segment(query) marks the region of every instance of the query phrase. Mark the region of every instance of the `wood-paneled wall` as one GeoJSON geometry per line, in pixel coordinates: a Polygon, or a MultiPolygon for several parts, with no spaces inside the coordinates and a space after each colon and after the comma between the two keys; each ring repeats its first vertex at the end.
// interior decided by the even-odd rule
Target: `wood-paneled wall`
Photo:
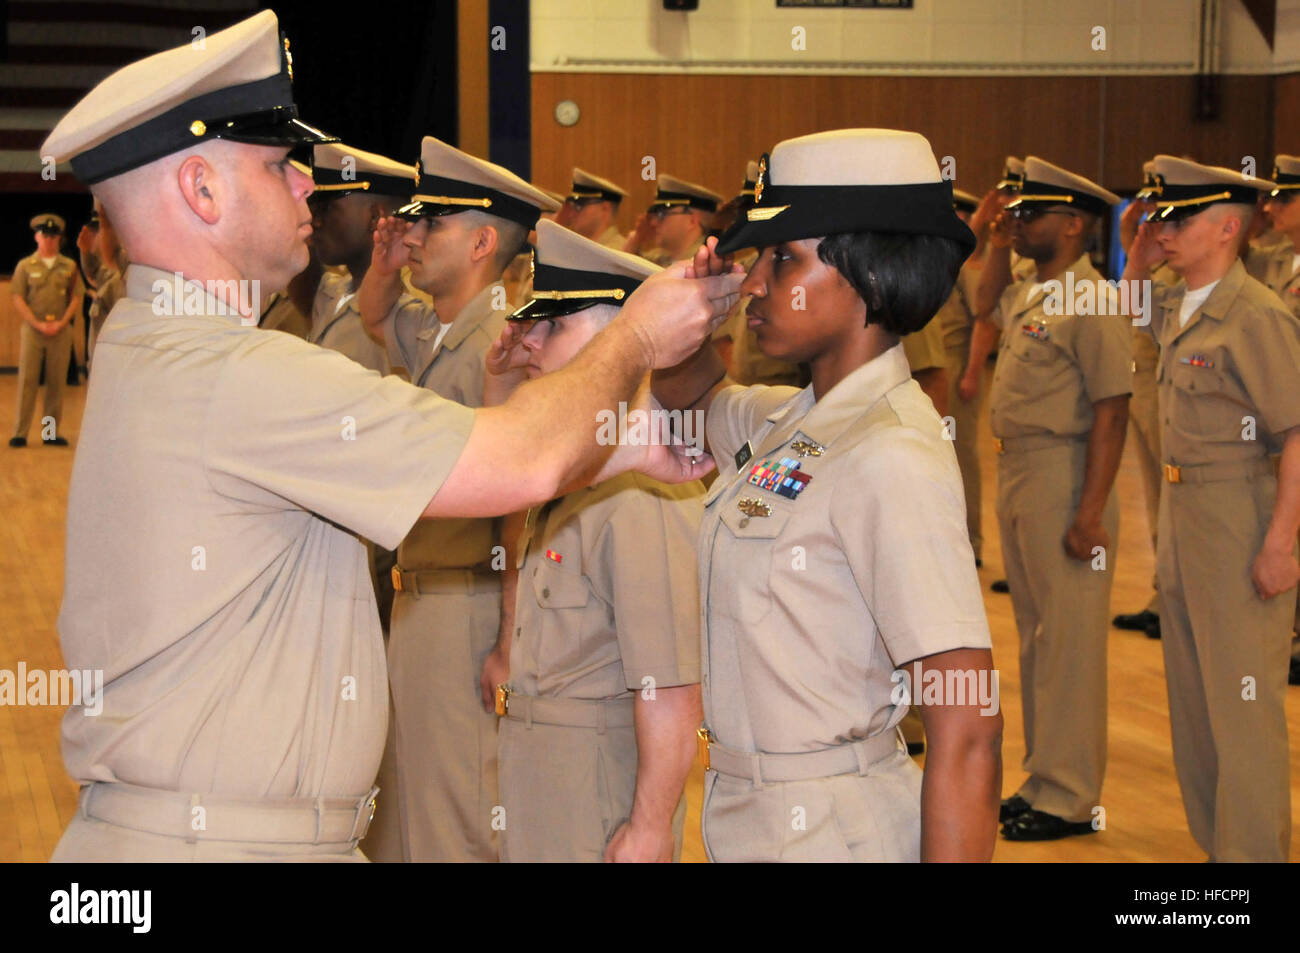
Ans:
{"type": "MultiPolygon", "coordinates": [[[[1116,77],[801,77],[575,73],[535,73],[532,77],[532,180],[555,190],[566,190],[574,164],[615,180],[633,193],[621,210],[620,225],[626,230],[654,193],[653,182],[641,180],[642,157],[655,156],[657,171],[696,181],[730,197],[740,188],[745,163],[784,138],[839,127],[884,127],[916,130],[929,138],[937,156],[955,157],[957,185],[977,193],[995,183],[1006,154],[1035,154],[1120,190],[1138,187],[1142,162],[1159,152],[1190,155],[1201,161],[1240,167],[1241,156],[1254,155],[1265,174],[1271,167],[1274,132],[1273,76],[1232,76],[1220,78],[1220,119],[1210,122],[1194,121],[1195,78],[1190,76],[1116,77]],[[578,124],[565,128],[554,121],[554,105],[572,98],[582,111],[578,124]]],[[[1300,99],[1299,79],[1287,93],[1300,99]]]]}
{"type": "Polygon", "coordinates": [[[1292,155],[1300,154],[1300,72],[1274,76],[1274,142],[1276,152],[1292,155]]]}

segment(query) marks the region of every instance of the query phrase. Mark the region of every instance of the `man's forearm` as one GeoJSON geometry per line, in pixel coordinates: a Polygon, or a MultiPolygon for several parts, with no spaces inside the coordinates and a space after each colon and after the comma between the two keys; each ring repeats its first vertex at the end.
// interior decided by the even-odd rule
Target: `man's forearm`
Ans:
{"type": "Polygon", "coordinates": [[[692,766],[696,751],[696,731],[702,719],[700,685],[689,685],[655,689],[653,700],[638,692],[635,703],[635,731],[638,751],[637,778],[630,823],[635,826],[664,826],[670,824],[692,766]]]}
{"type": "Polygon", "coordinates": [[[992,312],[1005,288],[1009,285],[1012,279],[1009,247],[1000,247],[990,242],[979,278],[975,295],[974,309],[977,316],[985,316],[992,312]]]}
{"type": "Polygon", "coordinates": [[[1289,553],[1294,546],[1300,529],[1300,426],[1287,431],[1280,461],[1276,500],[1264,543],[1265,547],[1289,553]]]}
{"type": "Polygon", "coordinates": [[[357,302],[363,325],[368,335],[379,343],[384,344],[383,324],[397,302],[403,290],[400,273],[380,274],[373,265],[366,273],[358,289],[357,302]]]}
{"type": "Polygon", "coordinates": [[[985,317],[976,320],[972,328],[972,334],[967,363],[963,376],[976,376],[981,375],[990,354],[996,346],[1000,332],[996,325],[985,317]]]}
{"type": "Polygon", "coordinates": [[[927,725],[927,748],[921,798],[921,861],[926,862],[985,862],[991,859],[996,840],[996,809],[1001,787],[1000,737],[991,742],[982,734],[960,735],[949,740],[930,731],[927,725]]]}
{"type": "Polygon", "coordinates": [[[1099,520],[1118,471],[1127,430],[1129,395],[1123,395],[1098,401],[1094,406],[1094,422],[1088,438],[1084,479],[1078,506],[1078,516],[1088,520],[1099,520]]]}

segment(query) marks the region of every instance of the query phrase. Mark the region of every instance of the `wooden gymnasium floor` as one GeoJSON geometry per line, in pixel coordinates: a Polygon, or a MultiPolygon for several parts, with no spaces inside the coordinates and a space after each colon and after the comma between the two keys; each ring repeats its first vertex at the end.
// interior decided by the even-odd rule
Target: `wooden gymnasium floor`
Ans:
{"type": "MultiPolygon", "coordinates": [[[[1113,630],[1110,637],[1109,762],[1103,798],[1108,828],[1100,834],[1039,844],[1012,844],[999,840],[995,859],[1002,861],[1204,861],[1187,831],[1171,757],[1166,693],[1160,644],[1141,635],[1113,630]]],[[[12,669],[23,659],[30,670],[62,667],[56,627],[63,576],[64,514],[73,453],[37,445],[18,452],[0,443],[0,668],[12,669]]],[[[59,750],[59,708],[0,707],[0,861],[46,861],[75,808],[76,787],[65,773],[59,750]]],[[[1000,575],[999,547],[992,505],[995,483],[991,453],[983,455],[986,547],[981,575],[1000,679],[1006,729],[1004,741],[1004,792],[1011,793],[1022,779],[1023,739],[1019,699],[1018,650],[1009,597],[988,592],[987,585],[1000,575]]],[[[1138,474],[1130,450],[1119,473],[1122,519],[1112,611],[1135,611],[1146,605],[1153,565],[1138,474]]],[[[1300,860],[1300,687],[1291,687],[1287,703],[1291,745],[1293,828],[1291,860],[1300,860]]],[[[702,771],[697,763],[688,788],[690,801],[684,859],[704,860],[698,829],[702,771]]],[[[68,390],[65,399],[69,433],[75,445],[86,394],[85,386],[68,390]]],[[[9,428],[15,395],[16,376],[0,374],[0,420],[9,428]]]]}

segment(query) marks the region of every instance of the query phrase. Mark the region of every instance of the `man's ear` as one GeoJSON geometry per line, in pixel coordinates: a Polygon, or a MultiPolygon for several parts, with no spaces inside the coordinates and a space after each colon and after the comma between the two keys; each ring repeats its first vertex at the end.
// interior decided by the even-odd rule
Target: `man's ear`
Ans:
{"type": "Polygon", "coordinates": [[[177,182],[182,195],[190,209],[206,224],[213,225],[219,221],[221,216],[217,197],[220,193],[217,182],[217,176],[214,168],[206,159],[199,155],[191,155],[184,160],[177,170],[177,182]]]}
{"type": "Polygon", "coordinates": [[[499,232],[493,225],[484,225],[476,229],[471,249],[471,261],[476,263],[489,258],[495,254],[499,243],[499,232]]]}

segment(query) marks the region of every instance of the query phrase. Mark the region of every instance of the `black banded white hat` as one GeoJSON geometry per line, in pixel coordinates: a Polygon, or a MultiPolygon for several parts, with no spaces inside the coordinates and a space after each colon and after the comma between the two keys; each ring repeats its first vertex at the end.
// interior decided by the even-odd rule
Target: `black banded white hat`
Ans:
{"type": "Polygon", "coordinates": [[[384,156],[357,149],[342,143],[315,145],[313,152],[312,173],[316,193],[345,194],[354,191],[365,191],[373,194],[409,198],[414,190],[415,167],[397,162],[384,156]]]}
{"type": "Polygon", "coordinates": [[[955,187],[953,189],[953,205],[955,210],[973,212],[978,208],[980,201],[977,197],[970,193],[955,187]]]}
{"type": "Polygon", "coordinates": [[[453,214],[473,209],[503,218],[531,229],[535,226],[541,213],[558,211],[560,204],[546,193],[503,167],[470,155],[431,136],[422,139],[421,156],[416,170],[415,189],[410,202],[395,212],[397,216],[413,220],[425,217],[453,214]]]}
{"type": "Polygon", "coordinates": [[[70,159],[73,173],[87,185],[114,177],[201,142],[215,138],[262,145],[292,146],[337,140],[298,120],[291,87],[292,63],[287,40],[281,37],[275,12],[267,10],[207,37],[200,48],[192,43],[156,54],[121,68],[102,80],[60,120],[41,147],[41,154],[60,162],[70,159]]]}
{"type": "Polygon", "coordinates": [[[1024,180],[1025,174],[1024,168],[1025,164],[1020,158],[1013,156],[1006,156],[1004,164],[1002,179],[996,184],[995,189],[1015,192],[1019,190],[1024,180]]]}
{"type": "Polygon", "coordinates": [[[878,232],[933,235],[951,238],[973,250],[976,238],[954,212],[952,183],[942,177],[929,142],[918,133],[881,129],[844,129],[813,134],[782,141],[760,159],[755,191],[756,201],[720,239],[717,250],[722,255],[741,248],[773,245],[788,241],[845,233],[878,232]]]}
{"type": "Polygon", "coordinates": [[[66,230],[66,224],[63,218],[53,213],[42,213],[32,218],[29,223],[31,230],[48,234],[63,234],[66,230]]]}
{"type": "Polygon", "coordinates": [[[1025,176],[1017,197],[1007,204],[1008,209],[1029,206],[1045,207],[1065,204],[1081,212],[1100,216],[1110,207],[1118,204],[1122,201],[1118,195],[1081,176],[1034,156],[1028,156],[1025,161],[1025,176]]]}
{"type": "Polygon", "coordinates": [[[1260,192],[1273,189],[1271,180],[1246,176],[1236,169],[1206,165],[1168,155],[1157,155],[1153,161],[1156,173],[1162,178],[1161,192],[1155,199],[1156,209],[1149,213],[1146,220],[1159,223],[1178,221],[1196,214],[1215,204],[1234,203],[1255,205],[1260,192]]]}
{"type": "Polygon", "coordinates": [[[724,200],[722,196],[700,185],[683,180],[667,174],[657,176],[657,190],[655,199],[650,204],[650,209],[664,209],[676,206],[686,206],[711,213],[716,212],[724,200]]]}
{"type": "Polygon", "coordinates": [[[587,199],[596,199],[618,203],[629,194],[619,186],[607,179],[597,176],[575,166],[572,171],[572,184],[568,199],[576,201],[587,199]]]}
{"type": "Polygon", "coordinates": [[[1135,199],[1139,201],[1153,202],[1161,193],[1163,186],[1163,181],[1157,169],[1154,160],[1143,163],[1143,186],[1136,192],[1135,199]]]}
{"type": "Polygon", "coordinates": [[[643,258],[603,246],[551,221],[543,220],[537,223],[537,245],[533,254],[532,299],[509,316],[509,320],[522,321],[563,316],[600,304],[607,304],[620,307],[644,280],[663,269],[643,258]]]}
{"type": "Polygon", "coordinates": [[[1280,154],[1275,157],[1275,162],[1273,170],[1273,187],[1269,195],[1276,197],[1280,192],[1300,189],[1300,157],[1280,154]]]}

